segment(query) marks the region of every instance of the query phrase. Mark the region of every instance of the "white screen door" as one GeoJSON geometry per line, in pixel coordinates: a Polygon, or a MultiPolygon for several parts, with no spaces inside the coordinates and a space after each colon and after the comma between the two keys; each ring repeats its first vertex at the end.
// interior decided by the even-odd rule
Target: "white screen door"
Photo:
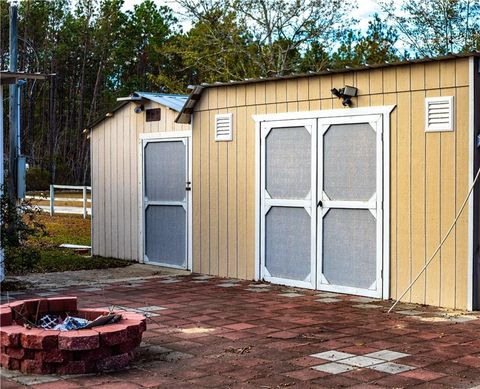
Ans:
{"type": "Polygon", "coordinates": [[[383,222],[382,210],[383,176],[382,114],[296,120],[275,120],[262,122],[260,128],[260,224],[260,274],[263,279],[274,283],[382,298],[383,222]]]}
{"type": "Polygon", "coordinates": [[[383,176],[382,141],[382,115],[377,115],[320,119],[318,125],[319,134],[318,141],[318,196],[317,211],[318,289],[377,297],[382,297],[381,271],[382,267],[382,180],[383,176]]]}
{"type": "Polygon", "coordinates": [[[188,198],[187,194],[188,168],[188,138],[178,138],[176,139],[143,139],[143,235],[144,261],[150,263],[179,268],[188,268],[188,198]]]}
{"type": "Polygon", "coordinates": [[[311,288],[315,288],[315,231],[316,227],[315,202],[315,185],[316,165],[314,157],[316,120],[299,120],[264,123],[261,129],[262,166],[261,171],[261,212],[262,216],[261,239],[264,243],[261,258],[262,273],[265,280],[281,284],[311,288]]]}

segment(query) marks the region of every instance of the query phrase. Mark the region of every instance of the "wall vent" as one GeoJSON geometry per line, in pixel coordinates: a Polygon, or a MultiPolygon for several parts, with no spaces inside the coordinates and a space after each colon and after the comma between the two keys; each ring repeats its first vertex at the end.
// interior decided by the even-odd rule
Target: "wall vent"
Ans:
{"type": "Polygon", "coordinates": [[[425,98],[425,132],[448,131],[454,131],[454,119],[453,96],[442,97],[425,98]]]}
{"type": "Polygon", "coordinates": [[[231,112],[226,114],[219,114],[215,115],[215,141],[232,141],[233,139],[232,116],[231,112]]]}

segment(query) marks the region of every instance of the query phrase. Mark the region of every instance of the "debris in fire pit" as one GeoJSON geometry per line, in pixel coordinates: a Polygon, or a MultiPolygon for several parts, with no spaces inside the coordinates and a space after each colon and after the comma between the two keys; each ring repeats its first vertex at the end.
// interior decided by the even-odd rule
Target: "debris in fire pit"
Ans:
{"type": "Polygon", "coordinates": [[[121,315],[115,314],[100,315],[95,319],[90,321],[86,319],[71,316],[67,315],[65,319],[62,319],[62,316],[47,314],[42,316],[39,322],[39,327],[50,330],[70,331],[73,330],[88,329],[93,327],[116,323],[121,319],[121,315]]]}

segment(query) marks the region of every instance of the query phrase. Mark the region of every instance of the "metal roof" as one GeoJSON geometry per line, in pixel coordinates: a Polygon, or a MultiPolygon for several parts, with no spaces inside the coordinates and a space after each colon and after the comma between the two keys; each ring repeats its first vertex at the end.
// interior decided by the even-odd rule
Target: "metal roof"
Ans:
{"type": "Polygon", "coordinates": [[[173,94],[169,94],[150,92],[134,92],[129,96],[116,99],[121,102],[115,107],[111,110],[107,112],[92,123],[88,125],[88,128],[91,129],[99,124],[104,120],[108,118],[113,116],[114,113],[127,104],[131,102],[144,100],[150,100],[165,106],[177,112],[181,112],[183,106],[188,99],[188,95],[173,94]]]}
{"type": "Polygon", "coordinates": [[[287,75],[255,78],[250,78],[242,80],[233,80],[226,82],[204,83],[193,87],[191,93],[176,119],[177,123],[190,123],[191,119],[190,117],[196,104],[200,98],[203,89],[217,87],[238,85],[281,80],[326,75],[340,73],[346,73],[356,71],[414,64],[421,63],[435,62],[440,61],[459,58],[480,57],[480,51],[458,54],[452,54],[431,58],[426,58],[411,60],[406,60],[394,62],[385,62],[371,65],[365,64],[358,66],[335,69],[327,69],[323,71],[316,72],[300,73],[287,75]]]}
{"type": "Polygon", "coordinates": [[[39,73],[17,72],[12,72],[3,70],[1,71],[0,72],[0,85],[15,84],[18,80],[19,79],[38,79],[42,80],[50,76],[52,76],[55,74],[43,74],[39,73]]]}

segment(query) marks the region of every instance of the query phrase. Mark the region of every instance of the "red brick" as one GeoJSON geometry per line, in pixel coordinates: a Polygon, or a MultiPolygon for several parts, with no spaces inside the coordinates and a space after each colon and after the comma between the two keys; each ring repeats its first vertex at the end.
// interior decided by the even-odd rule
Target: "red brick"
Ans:
{"type": "Polygon", "coordinates": [[[127,326],[122,324],[113,324],[104,326],[95,327],[95,331],[99,333],[100,337],[100,341],[102,345],[106,345],[110,346],[120,344],[126,342],[128,339],[127,326]]]}
{"type": "Polygon", "coordinates": [[[66,375],[71,374],[83,374],[88,373],[94,371],[95,365],[94,363],[87,361],[70,361],[56,367],[55,371],[58,374],[66,375]]]}
{"type": "Polygon", "coordinates": [[[57,341],[60,331],[56,331],[33,328],[31,329],[25,329],[22,333],[20,339],[21,345],[26,348],[30,349],[41,350],[49,350],[57,347],[57,341]]]}
{"type": "Polygon", "coordinates": [[[127,334],[128,338],[134,338],[141,337],[142,333],[144,332],[143,325],[142,323],[129,324],[130,320],[124,320],[126,321],[122,321],[122,323],[124,322],[126,326],[127,330],[127,334]]]}
{"type": "Polygon", "coordinates": [[[75,352],[75,360],[94,361],[112,356],[112,348],[108,347],[104,347],[92,350],[78,351],[75,352]]]}
{"type": "Polygon", "coordinates": [[[11,303],[10,302],[9,306],[12,312],[13,320],[15,320],[22,317],[22,315],[25,316],[29,314],[25,311],[25,306],[23,301],[16,301],[11,303]]]}
{"type": "Polygon", "coordinates": [[[97,361],[97,365],[96,365],[98,370],[117,370],[126,367],[133,358],[133,354],[131,353],[118,354],[120,355],[113,356],[97,361]]]}
{"type": "Polygon", "coordinates": [[[32,374],[50,374],[54,371],[51,365],[41,361],[26,359],[28,360],[22,360],[20,363],[20,369],[23,373],[32,374]]]}
{"type": "Polygon", "coordinates": [[[141,344],[141,337],[136,337],[138,338],[131,339],[123,343],[116,346],[115,345],[115,349],[119,354],[126,353],[132,351],[141,344]]]}
{"type": "Polygon", "coordinates": [[[78,309],[76,313],[75,312],[75,316],[89,320],[93,320],[97,318],[98,316],[110,314],[108,313],[110,312],[104,309],[96,308],[90,308],[88,309],[78,309]]]}
{"type": "Polygon", "coordinates": [[[46,362],[47,363],[60,363],[72,360],[73,356],[71,352],[69,351],[55,349],[47,351],[36,351],[35,354],[34,359],[46,362]]]}
{"type": "Polygon", "coordinates": [[[0,356],[0,364],[3,368],[11,370],[19,370],[20,368],[20,361],[17,359],[10,357],[7,355],[2,353],[0,356]]]}
{"type": "Polygon", "coordinates": [[[94,331],[85,329],[87,330],[69,331],[65,332],[61,332],[58,338],[58,348],[64,350],[86,350],[97,349],[100,345],[98,332],[94,331]]]}
{"type": "Polygon", "coordinates": [[[77,311],[77,298],[70,296],[68,297],[55,297],[46,299],[48,302],[49,312],[53,313],[68,312],[72,312],[77,311]]]}
{"type": "Polygon", "coordinates": [[[1,345],[5,347],[16,347],[19,345],[20,341],[20,332],[21,332],[23,328],[17,325],[14,325],[10,326],[6,326],[1,328],[0,331],[0,337],[1,345]]]}
{"type": "Polygon", "coordinates": [[[13,318],[12,312],[11,308],[7,307],[3,307],[5,308],[0,308],[0,327],[9,326],[12,324],[13,318]]]}
{"type": "Polygon", "coordinates": [[[33,359],[34,353],[32,350],[28,350],[24,348],[8,347],[6,349],[6,354],[11,357],[17,359],[33,359]]]}
{"type": "Polygon", "coordinates": [[[23,301],[25,308],[25,310],[31,318],[35,319],[38,312],[38,319],[39,319],[41,315],[49,312],[49,308],[48,304],[47,299],[28,299],[30,300],[25,300],[23,301]]]}

